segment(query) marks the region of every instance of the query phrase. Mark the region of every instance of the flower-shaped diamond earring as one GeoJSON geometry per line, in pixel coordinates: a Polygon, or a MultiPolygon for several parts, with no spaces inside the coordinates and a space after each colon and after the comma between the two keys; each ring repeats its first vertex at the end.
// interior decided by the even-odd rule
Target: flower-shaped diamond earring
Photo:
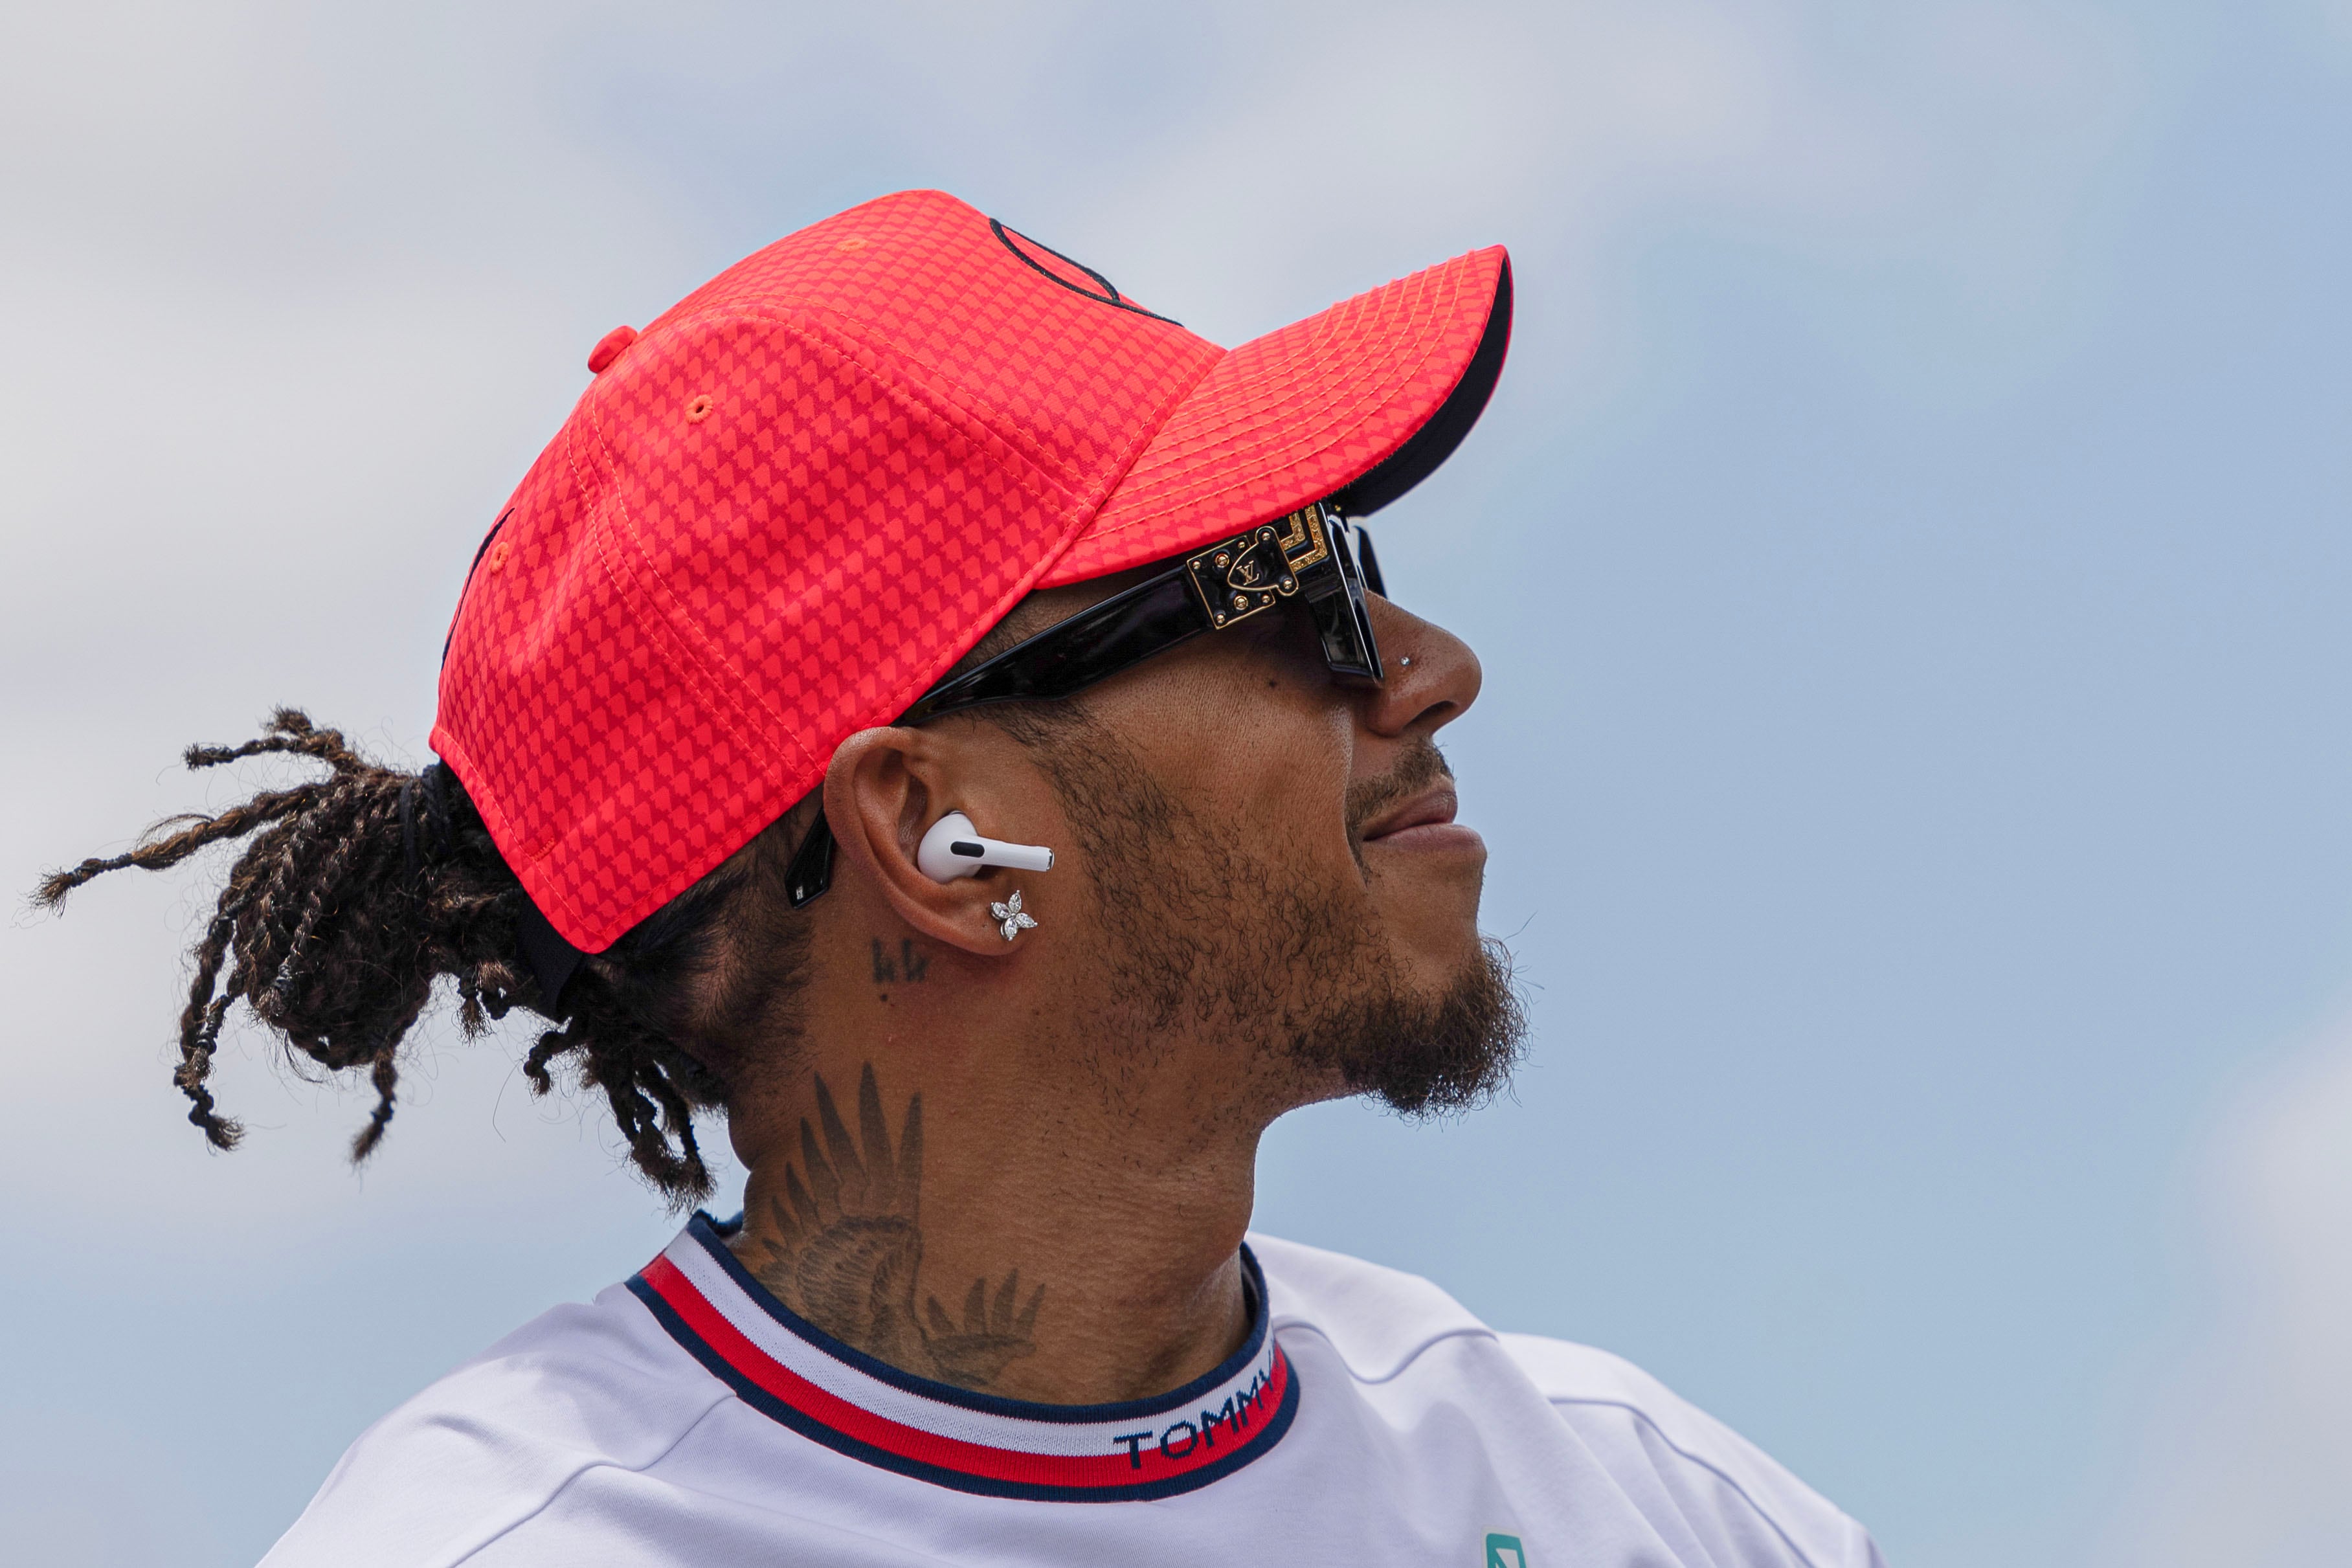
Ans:
{"type": "Polygon", "coordinates": [[[1037,923],[1034,917],[1023,910],[1022,892],[1016,889],[1007,901],[991,903],[990,910],[991,915],[1001,922],[1001,934],[1007,942],[1013,942],[1021,930],[1036,928],[1037,923]]]}

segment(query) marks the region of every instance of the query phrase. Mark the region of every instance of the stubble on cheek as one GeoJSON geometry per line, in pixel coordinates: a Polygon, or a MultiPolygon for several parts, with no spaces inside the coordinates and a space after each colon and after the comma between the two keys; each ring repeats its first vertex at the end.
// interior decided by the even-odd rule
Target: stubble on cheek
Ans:
{"type": "Polygon", "coordinates": [[[1110,728],[1078,710],[1057,714],[1035,754],[1062,797],[1092,889],[1103,968],[1102,1023],[1107,1049],[1162,1054],[1165,1036],[1208,1034],[1264,1041],[1301,1010],[1297,976],[1342,964],[1348,952],[1328,936],[1335,919],[1354,931],[1363,925],[1361,910],[1334,910],[1335,889],[1323,888],[1297,847],[1310,833],[1293,821],[1281,799],[1235,806],[1230,815],[1196,808],[1149,758],[1110,728]]]}

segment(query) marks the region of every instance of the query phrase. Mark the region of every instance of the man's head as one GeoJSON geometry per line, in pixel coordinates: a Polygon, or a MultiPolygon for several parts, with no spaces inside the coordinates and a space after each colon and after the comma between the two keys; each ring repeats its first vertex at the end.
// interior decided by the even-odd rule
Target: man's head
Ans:
{"type": "Polygon", "coordinates": [[[446,763],[415,776],[377,767],[293,714],[251,747],[191,752],[192,763],[272,749],[317,756],[335,773],[52,879],[52,898],[114,864],[169,865],[205,843],[257,831],[199,949],[179,1079],[215,1143],[235,1140],[202,1087],[225,1010],[238,996],[319,1062],[371,1068],[380,1095],[362,1153],[391,1115],[395,1048],[440,974],[455,975],[469,1025],[520,1002],[557,1021],[528,1062],[535,1083],[566,1056],[609,1098],[640,1165],[676,1197],[708,1187],[688,1114],[715,1102],[743,1117],[841,1030],[923,1028],[942,1061],[985,1020],[1001,1064],[1030,1047],[1048,1072],[1076,1068],[1118,1108],[1180,1100],[1202,1119],[1259,1121],[1293,1103],[1362,1090],[1408,1109],[1463,1104],[1501,1080],[1517,1030],[1500,959],[1474,924],[1483,847],[1459,826],[1434,734],[1475,698],[1477,666],[1459,642],[1388,603],[1349,525],[1414,485],[1456,447],[1492,391],[1509,331],[1509,268],[1499,248],[1465,255],[1229,352],[1135,304],[1099,276],[945,195],[887,196],[777,242],[637,331],[616,330],[590,358],[596,380],[483,541],[450,633],[433,744],[446,763]],[[1060,847],[1053,872],[934,883],[912,863],[922,832],[953,808],[995,837],[1060,847]],[[1035,924],[1011,943],[990,909],[1018,889],[1035,924]],[[1061,644],[1003,679],[1041,628],[1061,644]]]}

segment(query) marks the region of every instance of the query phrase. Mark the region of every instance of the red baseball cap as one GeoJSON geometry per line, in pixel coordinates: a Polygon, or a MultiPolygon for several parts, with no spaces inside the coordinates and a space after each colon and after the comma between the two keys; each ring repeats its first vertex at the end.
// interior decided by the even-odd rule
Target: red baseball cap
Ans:
{"type": "Polygon", "coordinates": [[[1090,579],[1185,552],[1340,492],[1342,510],[1361,516],[1402,494],[1451,454],[1487,401],[1507,345],[1511,281],[1506,251],[1491,247],[1387,284],[1228,352],[1126,297],[1101,276],[938,191],[887,195],[798,231],[728,269],[645,328],[609,333],[589,361],[595,379],[514,494],[478,554],[449,636],[431,746],[457,774],[537,908],[570,944],[594,953],[677,895],[816,787],[841,740],[900,714],[1032,590],[1090,579]]]}

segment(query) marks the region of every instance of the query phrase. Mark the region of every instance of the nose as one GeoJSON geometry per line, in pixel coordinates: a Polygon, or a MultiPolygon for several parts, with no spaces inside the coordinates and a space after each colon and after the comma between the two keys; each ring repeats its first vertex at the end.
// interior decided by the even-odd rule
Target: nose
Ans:
{"type": "Polygon", "coordinates": [[[1484,678],[1477,657],[1460,637],[1374,595],[1365,597],[1386,669],[1384,683],[1368,692],[1364,716],[1369,729],[1381,736],[1431,735],[1465,712],[1476,700],[1484,678]]]}

